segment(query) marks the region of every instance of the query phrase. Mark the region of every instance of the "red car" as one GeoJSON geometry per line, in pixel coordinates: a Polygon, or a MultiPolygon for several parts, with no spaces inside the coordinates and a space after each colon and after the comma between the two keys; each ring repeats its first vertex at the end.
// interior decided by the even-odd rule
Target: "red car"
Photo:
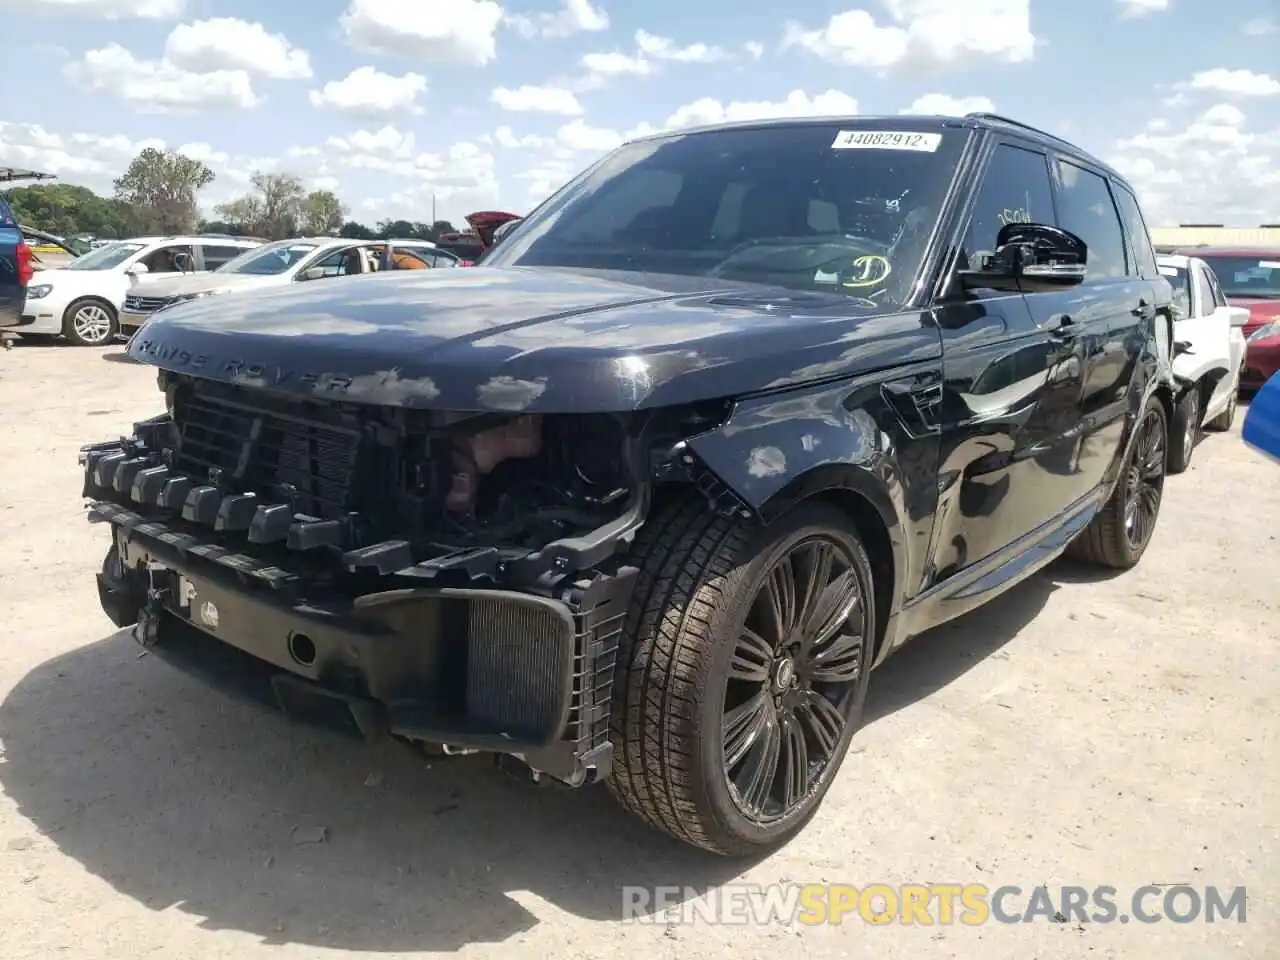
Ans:
{"type": "Polygon", "coordinates": [[[1181,248],[1176,252],[1202,259],[1211,267],[1230,305],[1248,308],[1250,317],[1244,329],[1247,342],[1247,353],[1241,376],[1241,388],[1255,391],[1280,369],[1280,248],[1238,248],[1203,246],[1181,248]]]}

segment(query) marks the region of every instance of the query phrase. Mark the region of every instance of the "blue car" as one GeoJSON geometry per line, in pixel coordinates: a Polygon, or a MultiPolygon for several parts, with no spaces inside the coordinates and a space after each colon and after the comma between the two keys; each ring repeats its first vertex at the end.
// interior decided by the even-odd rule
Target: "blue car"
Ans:
{"type": "Polygon", "coordinates": [[[1245,417],[1242,430],[1243,439],[1246,443],[1276,460],[1280,460],[1280,373],[1272,376],[1256,394],[1245,417]]]}

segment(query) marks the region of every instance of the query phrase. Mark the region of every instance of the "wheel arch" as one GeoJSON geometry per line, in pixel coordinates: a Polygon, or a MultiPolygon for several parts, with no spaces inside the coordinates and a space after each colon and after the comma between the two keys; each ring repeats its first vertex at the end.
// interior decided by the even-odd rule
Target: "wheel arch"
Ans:
{"type": "Polygon", "coordinates": [[[64,320],[68,318],[73,309],[90,302],[98,304],[109,310],[112,315],[118,319],[119,310],[109,299],[97,294],[85,294],[76,297],[69,301],[63,312],[64,320]]]}
{"type": "Polygon", "coordinates": [[[874,579],[876,635],[874,657],[878,660],[891,616],[900,606],[903,593],[903,574],[907,567],[906,547],[900,534],[901,527],[888,492],[867,470],[848,464],[827,463],[816,466],[792,480],[759,507],[758,512],[763,522],[769,522],[801,503],[819,501],[834,506],[851,519],[867,551],[874,579]]]}

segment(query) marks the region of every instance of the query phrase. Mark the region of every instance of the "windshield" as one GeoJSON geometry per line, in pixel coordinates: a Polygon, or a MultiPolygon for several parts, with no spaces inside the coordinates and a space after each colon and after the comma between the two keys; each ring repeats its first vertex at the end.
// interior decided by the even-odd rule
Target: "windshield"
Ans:
{"type": "Polygon", "coordinates": [[[827,123],[716,131],[626,144],[572,181],[516,226],[485,258],[485,266],[524,265],[684,274],[774,284],[795,289],[837,292],[856,298],[862,306],[897,307],[909,296],[925,248],[950,183],[967,132],[924,133],[905,125],[897,130],[856,129],[827,123]]]}
{"type": "Polygon", "coordinates": [[[1226,297],[1257,298],[1280,298],[1280,254],[1272,256],[1220,255],[1198,255],[1209,265],[1216,275],[1226,297]]]}
{"type": "Polygon", "coordinates": [[[147,246],[141,243],[115,242],[91,251],[68,263],[63,269],[68,270],[106,270],[119,266],[147,246]]]}
{"type": "Polygon", "coordinates": [[[282,274],[299,263],[317,249],[317,244],[284,241],[250,249],[222,265],[213,272],[225,274],[230,273],[265,276],[282,274]]]}
{"type": "Polygon", "coordinates": [[[1186,318],[1191,316],[1191,309],[1189,271],[1182,267],[1169,265],[1161,263],[1158,268],[1161,275],[1167,279],[1173,289],[1173,305],[1178,318],[1186,318]]]}

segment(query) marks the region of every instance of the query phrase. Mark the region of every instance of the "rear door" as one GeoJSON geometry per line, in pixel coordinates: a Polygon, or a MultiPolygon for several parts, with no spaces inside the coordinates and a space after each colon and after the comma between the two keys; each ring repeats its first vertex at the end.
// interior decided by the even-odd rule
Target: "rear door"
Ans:
{"type": "Polygon", "coordinates": [[[1000,227],[1015,222],[1055,223],[1048,154],[1030,144],[993,138],[946,290],[934,312],[943,337],[944,388],[940,502],[934,526],[933,577],[935,583],[995,553],[1060,513],[1079,495],[1079,483],[1073,472],[1077,444],[1082,365],[1075,328],[1063,325],[1049,303],[1032,312],[1027,296],[990,289],[964,291],[953,273],[994,251],[1000,227]]]}
{"type": "Polygon", "coordinates": [[[1037,323],[1069,329],[1079,342],[1083,385],[1077,431],[1079,447],[1070,469],[1074,496],[1087,496],[1101,483],[1125,441],[1130,385],[1156,319],[1156,308],[1149,281],[1143,279],[1128,244],[1108,178],[1073,158],[1057,156],[1051,160],[1058,225],[1082,238],[1087,246],[1087,277],[1081,285],[1061,291],[1034,294],[1026,297],[1037,323]]]}

